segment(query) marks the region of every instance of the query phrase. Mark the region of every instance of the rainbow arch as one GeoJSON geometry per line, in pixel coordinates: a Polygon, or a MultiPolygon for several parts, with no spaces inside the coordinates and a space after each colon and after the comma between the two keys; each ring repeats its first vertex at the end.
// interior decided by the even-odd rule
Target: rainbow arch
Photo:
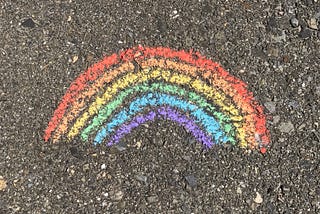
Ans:
{"type": "Polygon", "coordinates": [[[243,148],[260,149],[264,152],[270,141],[269,132],[266,127],[266,117],[263,112],[263,108],[253,97],[252,93],[248,91],[245,83],[231,75],[218,64],[196,52],[179,51],[163,47],[146,47],[138,46],[107,57],[95,64],[77,78],[70,86],[54,113],[45,131],[44,140],[56,142],[62,139],[71,140],[78,136],[85,142],[92,139],[96,145],[108,140],[108,145],[119,142],[121,138],[145,122],[161,119],[171,120],[186,128],[200,142],[210,148],[213,144],[228,143],[237,144],[243,148]]]}

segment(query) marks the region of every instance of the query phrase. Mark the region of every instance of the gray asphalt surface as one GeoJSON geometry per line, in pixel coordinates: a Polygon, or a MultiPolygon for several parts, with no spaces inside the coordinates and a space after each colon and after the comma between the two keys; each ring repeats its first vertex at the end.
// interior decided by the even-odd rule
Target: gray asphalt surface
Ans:
{"type": "Polygon", "coordinates": [[[320,13],[320,2],[315,0],[275,1],[224,1],[220,0],[208,1],[78,1],[74,0],[40,1],[10,1],[0,0],[0,141],[0,213],[320,213],[319,163],[320,157],[319,129],[320,13]],[[232,74],[248,83],[257,100],[265,106],[272,138],[271,147],[265,155],[255,152],[248,153],[236,147],[218,146],[205,153],[186,131],[168,122],[162,122],[162,127],[151,124],[129,135],[119,148],[95,147],[74,142],[70,144],[62,143],[53,145],[44,143],[42,139],[43,132],[54,110],[71,82],[90,65],[108,55],[139,44],[150,46],[166,46],[176,49],[194,49],[218,62],[232,74]],[[141,142],[141,148],[132,147],[137,140],[141,142]],[[73,62],[74,56],[78,56],[78,60],[73,62]]]}

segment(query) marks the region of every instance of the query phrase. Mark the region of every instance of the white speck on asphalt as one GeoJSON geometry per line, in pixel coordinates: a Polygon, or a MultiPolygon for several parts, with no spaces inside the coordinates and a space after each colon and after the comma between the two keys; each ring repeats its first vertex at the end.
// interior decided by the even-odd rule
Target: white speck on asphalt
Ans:
{"type": "Polygon", "coordinates": [[[280,132],[285,133],[289,133],[294,130],[294,126],[291,121],[287,121],[289,122],[284,122],[280,123],[279,128],[280,132]]]}
{"type": "Polygon", "coordinates": [[[254,200],[255,203],[260,204],[263,202],[263,199],[260,193],[258,192],[256,192],[256,196],[254,200]]]}

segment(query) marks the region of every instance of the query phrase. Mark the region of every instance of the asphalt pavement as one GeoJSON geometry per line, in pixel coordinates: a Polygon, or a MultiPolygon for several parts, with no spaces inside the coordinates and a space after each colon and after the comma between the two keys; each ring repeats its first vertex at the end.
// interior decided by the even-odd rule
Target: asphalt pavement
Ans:
{"type": "Polygon", "coordinates": [[[105,1],[63,0],[47,1],[23,0],[19,1],[1,0],[0,5],[0,166],[0,213],[320,213],[320,154],[319,110],[320,84],[320,0],[270,1],[219,0],[133,1],[105,1]],[[71,82],[91,65],[104,57],[139,44],[152,47],[161,46],[179,50],[195,50],[219,63],[233,75],[247,83],[255,98],[264,106],[268,121],[267,125],[271,134],[271,143],[266,154],[242,149],[237,146],[215,146],[207,151],[184,129],[168,121],[161,121],[143,126],[130,134],[117,147],[95,146],[75,141],[70,143],[62,142],[55,144],[43,142],[43,134],[52,115],[71,82]]]}

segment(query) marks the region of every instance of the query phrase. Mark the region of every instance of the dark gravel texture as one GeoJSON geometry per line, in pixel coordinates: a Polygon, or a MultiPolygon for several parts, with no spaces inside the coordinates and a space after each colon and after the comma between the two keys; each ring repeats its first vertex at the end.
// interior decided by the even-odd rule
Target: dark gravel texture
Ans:
{"type": "Polygon", "coordinates": [[[313,0],[271,1],[214,0],[162,1],[86,1],[66,0],[44,1],[28,0],[20,1],[0,0],[0,7],[0,142],[0,175],[8,185],[0,193],[0,213],[249,213],[320,213],[319,127],[320,65],[320,1],[313,0]],[[74,143],[45,144],[42,139],[43,132],[54,110],[71,82],[90,65],[107,55],[138,44],[149,46],[166,46],[176,49],[194,49],[220,63],[234,75],[245,81],[258,100],[267,107],[268,123],[272,136],[271,147],[265,155],[255,152],[247,152],[237,147],[219,146],[205,152],[186,131],[168,122],[149,124],[129,135],[120,146],[109,148],[74,143]],[[298,19],[298,26],[292,25],[292,18],[298,19]],[[75,55],[79,60],[73,62],[75,55]]]}

